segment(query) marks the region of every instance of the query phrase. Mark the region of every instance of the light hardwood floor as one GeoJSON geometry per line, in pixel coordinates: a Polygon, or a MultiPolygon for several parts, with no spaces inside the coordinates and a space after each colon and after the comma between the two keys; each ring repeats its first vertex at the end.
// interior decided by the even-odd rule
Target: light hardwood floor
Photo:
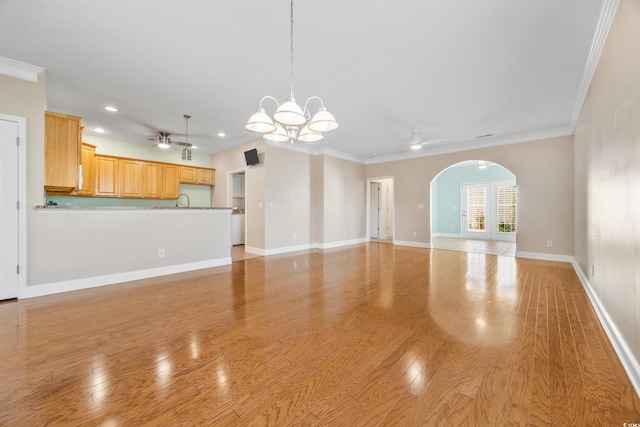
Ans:
{"type": "Polygon", "coordinates": [[[640,421],[640,402],[602,329],[570,264],[370,243],[322,251],[315,250],[236,261],[229,266],[51,296],[0,304],[0,426],[75,425],[134,426],[144,425],[249,425],[410,426],[453,425],[496,426],[509,425],[616,426],[640,421]]]}

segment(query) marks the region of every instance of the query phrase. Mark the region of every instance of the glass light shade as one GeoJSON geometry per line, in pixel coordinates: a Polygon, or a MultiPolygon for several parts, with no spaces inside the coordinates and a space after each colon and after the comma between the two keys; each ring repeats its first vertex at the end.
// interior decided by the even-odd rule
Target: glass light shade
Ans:
{"type": "Polygon", "coordinates": [[[422,148],[422,144],[418,143],[414,143],[409,147],[413,150],[418,150],[422,148]]]}
{"type": "Polygon", "coordinates": [[[273,119],[282,124],[286,126],[298,126],[304,124],[307,120],[300,106],[297,105],[294,99],[290,97],[287,101],[280,105],[277,110],[273,115],[273,119]]]}
{"type": "Polygon", "coordinates": [[[258,133],[266,133],[275,131],[276,127],[272,120],[261,107],[258,111],[252,115],[245,126],[247,130],[258,133]]]}
{"type": "Polygon", "coordinates": [[[157,145],[159,148],[168,149],[170,145],[168,144],[170,143],[164,142],[159,142],[157,145]]]}
{"type": "Polygon", "coordinates": [[[297,139],[300,141],[307,142],[313,142],[321,140],[325,137],[324,136],[323,134],[319,132],[315,132],[311,130],[310,130],[308,126],[305,126],[300,132],[298,135],[297,139]]]}
{"type": "Polygon", "coordinates": [[[339,126],[332,114],[327,111],[323,106],[313,117],[311,121],[308,126],[311,131],[318,132],[326,132],[334,130],[339,126]]]}
{"type": "Polygon", "coordinates": [[[280,124],[275,124],[275,130],[271,132],[264,134],[263,138],[270,141],[280,142],[284,142],[289,141],[289,137],[285,129],[280,124]]]}

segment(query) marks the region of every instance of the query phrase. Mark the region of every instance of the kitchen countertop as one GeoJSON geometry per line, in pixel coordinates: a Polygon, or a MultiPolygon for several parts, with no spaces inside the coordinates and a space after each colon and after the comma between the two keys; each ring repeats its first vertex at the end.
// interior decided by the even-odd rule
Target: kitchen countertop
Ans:
{"type": "Polygon", "coordinates": [[[109,211],[130,210],[177,210],[181,211],[194,210],[213,210],[230,211],[233,209],[229,207],[189,207],[159,206],[155,207],[127,206],[79,206],[57,205],[36,205],[35,208],[39,210],[85,210],[92,211],[105,210],[109,211]]]}

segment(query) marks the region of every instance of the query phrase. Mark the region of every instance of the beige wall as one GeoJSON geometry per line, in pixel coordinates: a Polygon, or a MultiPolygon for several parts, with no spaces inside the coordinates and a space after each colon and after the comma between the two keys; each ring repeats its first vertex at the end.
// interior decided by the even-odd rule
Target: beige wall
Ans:
{"type": "Polygon", "coordinates": [[[575,258],[636,361],[640,362],[640,54],[640,1],[621,0],[575,131],[575,258]]]}
{"type": "Polygon", "coordinates": [[[317,242],[325,244],[362,239],[366,238],[366,190],[365,165],[330,156],[323,156],[323,212],[322,216],[323,226],[322,238],[317,242]]]}
{"type": "Polygon", "coordinates": [[[367,178],[394,177],[395,203],[395,240],[418,245],[430,244],[430,182],[445,168],[466,160],[487,160],[504,166],[516,175],[518,190],[518,221],[517,250],[526,253],[570,256],[573,252],[573,152],[572,137],[563,137],[497,147],[369,165],[366,169],[367,178]],[[546,240],[553,240],[552,248],[546,247],[546,240]],[[425,209],[417,208],[424,203],[425,209]]]}
{"type": "Polygon", "coordinates": [[[309,154],[273,146],[267,145],[266,153],[265,200],[265,220],[266,242],[265,249],[269,250],[310,244],[311,225],[311,201],[310,158],[309,154]]]}

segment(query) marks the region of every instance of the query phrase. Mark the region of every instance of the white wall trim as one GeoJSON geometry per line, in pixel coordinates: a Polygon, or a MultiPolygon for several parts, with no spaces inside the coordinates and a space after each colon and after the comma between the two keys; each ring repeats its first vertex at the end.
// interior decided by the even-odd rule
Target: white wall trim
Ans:
{"type": "Polygon", "coordinates": [[[372,158],[367,159],[365,163],[368,165],[422,157],[432,156],[487,148],[514,144],[567,136],[573,134],[573,128],[566,126],[548,129],[527,133],[492,137],[484,139],[469,139],[453,142],[447,142],[427,147],[422,150],[372,158]]]}
{"type": "Polygon", "coordinates": [[[571,262],[575,271],[587,294],[600,322],[603,327],[619,358],[637,394],[640,396],[640,366],[620,333],[594,290],[586,276],[574,258],[571,262]]]}
{"type": "Polygon", "coordinates": [[[18,274],[18,297],[20,299],[27,285],[28,260],[27,253],[27,235],[28,231],[27,222],[27,192],[26,188],[27,176],[27,159],[26,151],[27,143],[26,118],[22,117],[0,114],[0,119],[17,123],[18,131],[18,135],[20,142],[18,148],[18,200],[21,206],[18,212],[18,264],[20,267],[20,274],[18,274]]]}
{"type": "Polygon", "coordinates": [[[461,234],[457,233],[433,233],[432,232],[431,237],[440,237],[457,238],[461,238],[461,234]]]}
{"type": "Polygon", "coordinates": [[[38,82],[38,74],[44,71],[44,68],[39,67],[28,64],[3,57],[0,57],[0,74],[36,83],[38,82]]]}
{"type": "Polygon", "coordinates": [[[326,243],[318,243],[314,244],[314,247],[322,250],[326,249],[330,249],[340,247],[363,243],[365,243],[369,240],[366,238],[360,238],[356,239],[326,243]]]}
{"type": "Polygon", "coordinates": [[[605,0],[602,5],[592,42],[585,66],[582,79],[576,99],[570,122],[571,128],[575,129],[585,100],[589,89],[610,29],[612,25],[619,4],[619,0],[605,0]]]}
{"type": "Polygon", "coordinates": [[[271,255],[281,254],[286,253],[298,251],[312,249],[314,244],[308,243],[309,244],[304,244],[291,246],[268,249],[264,250],[264,255],[268,256],[271,255]]]}
{"type": "Polygon", "coordinates": [[[245,245],[245,252],[246,252],[258,255],[265,256],[266,254],[265,250],[264,249],[252,247],[245,245]]]}
{"type": "Polygon", "coordinates": [[[227,265],[231,264],[232,261],[230,257],[221,258],[184,264],[168,266],[150,269],[105,275],[37,285],[27,286],[23,294],[19,298],[29,298],[85,289],[143,279],[190,271],[227,265]]]}
{"type": "Polygon", "coordinates": [[[430,243],[418,242],[405,241],[397,240],[393,240],[393,244],[396,245],[401,246],[405,246],[421,248],[431,248],[431,244],[430,243]]]}
{"type": "Polygon", "coordinates": [[[562,262],[567,262],[572,263],[573,257],[569,255],[543,253],[517,251],[515,253],[515,257],[520,258],[527,258],[531,259],[551,261],[562,262]]]}

